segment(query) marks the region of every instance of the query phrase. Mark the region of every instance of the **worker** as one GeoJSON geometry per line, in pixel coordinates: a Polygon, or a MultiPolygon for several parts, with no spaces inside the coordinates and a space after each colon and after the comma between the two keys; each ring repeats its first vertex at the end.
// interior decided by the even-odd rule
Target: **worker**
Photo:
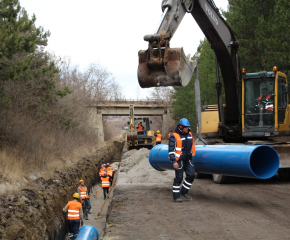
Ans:
{"type": "Polygon", "coordinates": [[[174,202],[182,202],[180,195],[185,198],[183,199],[188,201],[193,199],[187,194],[190,188],[195,177],[195,171],[194,166],[192,162],[192,158],[195,154],[194,138],[189,128],[190,124],[186,118],[182,118],[176,128],[174,133],[170,135],[169,144],[169,159],[172,161],[173,167],[175,170],[175,176],[173,184],[173,196],[174,202]],[[184,180],[183,179],[183,172],[185,172],[186,176],[184,180]],[[180,187],[182,180],[183,180],[182,188],[180,187]]]}
{"type": "Polygon", "coordinates": [[[117,171],[117,168],[113,168],[112,171],[112,181],[114,178],[114,176],[117,171]]]}
{"type": "Polygon", "coordinates": [[[78,236],[80,224],[83,225],[83,214],[82,205],[79,201],[79,197],[80,197],[78,193],[74,193],[73,196],[73,200],[68,202],[66,206],[63,208],[63,212],[68,212],[67,219],[68,219],[68,223],[69,237],[71,239],[76,239],[77,235],[78,236]]]}
{"type": "Polygon", "coordinates": [[[102,175],[104,172],[107,172],[106,165],[107,164],[102,164],[100,169],[99,171],[99,175],[100,179],[102,175]]]}
{"type": "Polygon", "coordinates": [[[272,97],[270,95],[267,88],[263,88],[262,90],[262,94],[258,99],[259,101],[258,102],[260,105],[262,101],[265,105],[265,110],[268,111],[273,111],[274,107],[273,103],[270,98],[272,97]]]}
{"type": "Polygon", "coordinates": [[[101,178],[103,191],[104,197],[105,200],[106,198],[106,194],[108,194],[110,185],[109,176],[107,176],[107,172],[106,174],[105,172],[101,178]]]}
{"type": "Polygon", "coordinates": [[[156,145],[161,144],[162,139],[162,135],[158,129],[155,134],[154,134],[156,138],[156,145]]]}
{"type": "Polygon", "coordinates": [[[142,124],[142,123],[141,121],[138,125],[137,130],[139,132],[143,132],[144,128],[142,124]]]}
{"type": "Polygon", "coordinates": [[[110,186],[112,185],[112,178],[113,174],[112,170],[110,166],[110,163],[108,163],[106,164],[107,168],[106,167],[107,171],[107,176],[109,176],[110,186]]]}
{"type": "Polygon", "coordinates": [[[88,215],[88,213],[90,213],[91,206],[89,198],[90,198],[88,194],[88,190],[84,183],[84,181],[82,178],[79,182],[80,185],[78,186],[77,191],[79,193],[80,197],[80,199],[82,202],[83,209],[84,215],[85,220],[89,220],[88,215]]]}

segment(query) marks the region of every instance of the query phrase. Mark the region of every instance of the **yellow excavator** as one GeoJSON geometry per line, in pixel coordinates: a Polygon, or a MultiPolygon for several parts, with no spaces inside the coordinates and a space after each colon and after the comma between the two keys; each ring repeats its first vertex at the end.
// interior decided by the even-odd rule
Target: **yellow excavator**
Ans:
{"type": "MultiPolygon", "coordinates": [[[[196,106],[199,130],[198,138],[206,144],[242,144],[269,145],[275,149],[280,157],[279,177],[283,180],[290,180],[290,108],[289,87],[287,75],[275,67],[267,72],[247,73],[245,69],[240,69],[238,53],[239,43],[236,39],[231,29],[219,12],[213,0],[162,0],[162,7],[163,15],[155,33],[144,37],[144,41],[148,41],[148,49],[139,51],[138,81],[142,88],[164,86],[183,86],[187,85],[195,71],[196,106]],[[170,48],[170,41],[186,13],[190,13],[193,17],[206,37],[215,53],[216,59],[216,77],[217,105],[205,106],[201,107],[198,75],[198,57],[194,60],[187,59],[182,48],[170,48]],[[222,101],[222,87],[224,87],[225,97],[225,105],[222,101]],[[220,80],[220,69],[224,84],[220,80]]],[[[213,178],[216,183],[228,183],[233,181],[233,177],[213,174],[213,178]]]]}
{"type": "Polygon", "coordinates": [[[146,148],[150,149],[153,148],[154,140],[154,131],[150,131],[150,124],[153,122],[146,117],[138,118],[134,117],[134,106],[130,104],[129,109],[130,114],[129,116],[130,120],[127,124],[129,125],[129,128],[127,132],[127,150],[135,149],[146,148]]]}

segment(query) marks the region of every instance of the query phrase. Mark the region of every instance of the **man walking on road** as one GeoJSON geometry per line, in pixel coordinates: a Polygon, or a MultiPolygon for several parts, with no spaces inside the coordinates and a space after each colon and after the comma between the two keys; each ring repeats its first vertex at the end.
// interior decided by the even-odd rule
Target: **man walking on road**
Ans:
{"type": "Polygon", "coordinates": [[[72,240],[76,239],[77,235],[78,236],[80,224],[83,225],[83,216],[82,205],[79,201],[79,197],[80,197],[78,193],[74,193],[73,196],[73,200],[68,202],[68,204],[63,208],[63,212],[68,212],[68,217],[67,215],[68,222],[69,238],[72,240]]]}
{"type": "Polygon", "coordinates": [[[190,188],[195,177],[195,172],[194,167],[192,162],[192,158],[195,154],[194,138],[192,134],[189,129],[190,125],[189,121],[185,118],[182,118],[179,123],[174,133],[171,134],[169,140],[169,157],[173,164],[173,168],[175,169],[175,176],[173,186],[173,196],[174,202],[183,202],[179,194],[185,198],[183,199],[188,201],[193,199],[187,194],[190,188]],[[180,187],[181,183],[183,179],[183,172],[186,172],[186,177],[183,182],[181,190],[180,187]]]}

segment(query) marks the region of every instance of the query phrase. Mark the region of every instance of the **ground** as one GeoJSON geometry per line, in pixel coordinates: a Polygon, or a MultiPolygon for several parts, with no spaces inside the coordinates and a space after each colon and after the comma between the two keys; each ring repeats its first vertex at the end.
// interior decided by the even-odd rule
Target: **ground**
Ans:
{"type": "Polygon", "coordinates": [[[283,182],[276,176],[268,180],[244,179],[238,184],[220,185],[214,183],[212,179],[195,179],[189,194],[194,200],[180,203],[174,203],[172,197],[172,184],[174,176],[174,171],[159,172],[153,169],[148,162],[148,156],[149,150],[145,149],[132,150],[124,154],[115,188],[113,197],[107,218],[107,224],[104,235],[101,239],[108,240],[163,239],[167,240],[180,239],[184,240],[193,239],[290,239],[290,182],[283,182]]]}

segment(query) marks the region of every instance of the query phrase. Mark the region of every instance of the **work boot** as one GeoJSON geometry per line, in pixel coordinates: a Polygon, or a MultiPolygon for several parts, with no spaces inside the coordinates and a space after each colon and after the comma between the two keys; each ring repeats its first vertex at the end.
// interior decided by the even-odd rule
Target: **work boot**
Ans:
{"type": "Polygon", "coordinates": [[[181,194],[181,196],[183,196],[185,201],[190,201],[193,199],[187,194],[181,194]]]}
{"type": "Polygon", "coordinates": [[[175,197],[174,202],[182,202],[182,199],[180,198],[176,198],[175,197]]]}

